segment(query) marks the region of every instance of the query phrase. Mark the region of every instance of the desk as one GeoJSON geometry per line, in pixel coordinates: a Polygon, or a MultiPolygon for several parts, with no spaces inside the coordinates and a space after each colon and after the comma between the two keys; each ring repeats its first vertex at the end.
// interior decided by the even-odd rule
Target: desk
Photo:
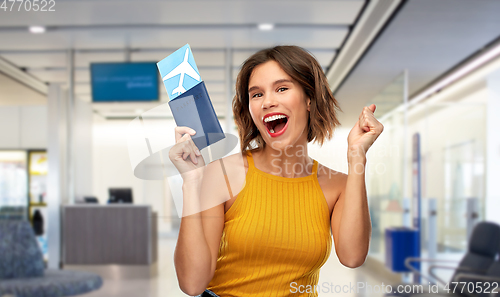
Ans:
{"type": "Polygon", "coordinates": [[[127,204],[111,204],[109,205],[72,205],[63,207],[63,263],[71,265],[99,265],[112,264],[135,265],[149,265],[157,261],[157,253],[158,237],[156,213],[152,211],[150,206],[146,206],[127,204]]]}

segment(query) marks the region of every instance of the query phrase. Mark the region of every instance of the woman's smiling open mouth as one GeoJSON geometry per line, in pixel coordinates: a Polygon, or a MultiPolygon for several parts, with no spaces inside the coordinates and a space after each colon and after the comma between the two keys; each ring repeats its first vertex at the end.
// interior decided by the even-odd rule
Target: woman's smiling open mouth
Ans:
{"type": "Polygon", "coordinates": [[[264,116],[263,121],[271,137],[276,137],[282,135],[285,131],[288,125],[288,116],[282,113],[273,112],[268,114],[264,116]]]}

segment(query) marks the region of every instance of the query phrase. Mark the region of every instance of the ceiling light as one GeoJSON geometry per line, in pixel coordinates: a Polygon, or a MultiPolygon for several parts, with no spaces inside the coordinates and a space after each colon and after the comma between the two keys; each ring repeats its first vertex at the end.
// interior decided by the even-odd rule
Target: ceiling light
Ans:
{"type": "Polygon", "coordinates": [[[38,34],[45,33],[46,29],[44,26],[30,26],[29,29],[30,32],[34,34],[38,34]]]}
{"type": "Polygon", "coordinates": [[[272,30],[274,28],[274,24],[268,23],[263,23],[258,25],[259,30],[266,31],[272,30]]]}

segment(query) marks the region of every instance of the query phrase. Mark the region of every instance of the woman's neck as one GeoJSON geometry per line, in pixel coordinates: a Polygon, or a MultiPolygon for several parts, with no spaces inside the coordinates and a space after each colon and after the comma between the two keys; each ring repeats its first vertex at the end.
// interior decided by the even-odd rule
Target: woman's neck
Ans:
{"type": "Polygon", "coordinates": [[[312,174],[313,160],[308,155],[307,144],[301,145],[289,146],[285,149],[276,149],[268,145],[263,149],[258,151],[252,155],[257,156],[259,170],[278,176],[289,178],[295,178],[308,176],[312,174]]]}

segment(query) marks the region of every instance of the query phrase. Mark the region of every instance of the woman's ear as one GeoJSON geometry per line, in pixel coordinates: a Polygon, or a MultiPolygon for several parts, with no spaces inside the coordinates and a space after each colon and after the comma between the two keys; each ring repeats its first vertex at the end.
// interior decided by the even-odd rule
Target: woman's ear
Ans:
{"type": "Polygon", "coordinates": [[[307,100],[307,110],[310,111],[310,105],[311,101],[309,97],[307,100]]]}

